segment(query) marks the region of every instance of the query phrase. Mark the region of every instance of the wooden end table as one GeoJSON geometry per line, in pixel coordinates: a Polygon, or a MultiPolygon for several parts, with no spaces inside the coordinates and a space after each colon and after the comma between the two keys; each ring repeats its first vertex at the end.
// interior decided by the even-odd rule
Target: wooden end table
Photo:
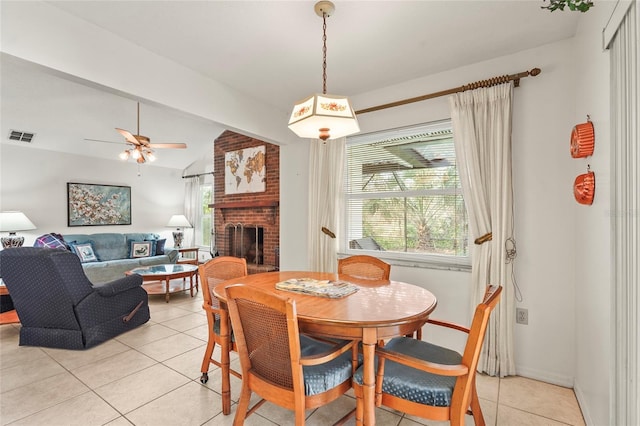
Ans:
{"type": "MultiPolygon", "coordinates": [[[[20,322],[19,318],[15,309],[0,313],[0,325],[3,324],[19,323],[20,322]]],[[[0,279],[0,295],[9,295],[9,291],[2,281],[0,279]]]]}
{"type": "Polygon", "coordinates": [[[126,272],[126,275],[138,274],[142,276],[143,282],[147,282],[142,286],[148,294],[165,294],[165,301],[168,303],[170,299],[170,294],[182,291],[186,291],[185,284],[185,279],[189,277],[189,288],[191,297],[194,297],[194,282],[193,278],[195,275],[195,288],[198,292],[198,267],[190,264],[163,264],[136,268],[126,272]],[[182,283],[172,283],[171,280],[183,278],[182,283]],[[158,281],[153,283],[149,281],[158,281]]]}
{"type": "Polygon", "coordinates": [[[199,265],[199,258],[198,260],[199,253],[199,247],[190,247],[186,248],[176,248],[179,253],[179,257],[177,261],[178,264],[188,264],[199,265]],[[193,253],[195,257],[191,257],[191,254],[188,257],[184,255],[188,253],[192,253],[193,253]]]}

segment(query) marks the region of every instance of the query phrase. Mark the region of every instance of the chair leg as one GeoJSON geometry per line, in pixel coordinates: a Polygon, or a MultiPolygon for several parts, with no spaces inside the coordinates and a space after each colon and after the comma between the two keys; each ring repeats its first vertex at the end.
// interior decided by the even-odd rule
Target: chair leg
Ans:
{"type": "Polygon", "coordinates": [[[353,386],[356,399],[356,405],[355,418],[356,426],[362,426],[363,424],[364,410],[362,389],[357,385],[353,386]]]}
{"type": "Polygon", "coordinates": [[[251,391],[248,385],[243,382],[240,399],[237,406],[233,424],[235,426],[243,426],[248,412],[251,395],[251,391]]]}
{"type": "Polygon", "coordinates": [[[477,393],[475,377],[472,384],[471,401],[471,412],[476,426],[485,426],[485,422],[483,416],[477,393]]]}
{"type": "Polygon", "coordinates": [[[201,372],[202,374],[200,380],[202,384],[206,384],[208,381],[208,372],[211,361],[211,357],[212,357],[215,346],[215,340],[210,336],[208,340],[207,348],[206,348],[203,360],[201,366],[201,372]]]}

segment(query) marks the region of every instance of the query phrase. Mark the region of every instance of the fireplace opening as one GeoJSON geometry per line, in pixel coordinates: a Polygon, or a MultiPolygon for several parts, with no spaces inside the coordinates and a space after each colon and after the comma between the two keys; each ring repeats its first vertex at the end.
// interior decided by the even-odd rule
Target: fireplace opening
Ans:
{"type": "Polygon", "coordinates": [[[264,228],[256,225],[237,223],[239,224],[226,224],[225,228],[227,236],[228,246],[228,255],[246,259],[247,264],[263,265],[264,261],[264,228]]]}

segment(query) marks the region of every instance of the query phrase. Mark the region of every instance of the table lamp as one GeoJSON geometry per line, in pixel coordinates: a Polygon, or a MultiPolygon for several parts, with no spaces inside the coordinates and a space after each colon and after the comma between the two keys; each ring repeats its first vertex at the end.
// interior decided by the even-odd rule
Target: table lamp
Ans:
{"type": "Polygon", "coordinates": [[[192,226],[184,215],[173,215],[170,219],[166,226],[169,227],[175,227],[176,231],[173,232],[174,246],[176,248],[182,248],[183,233],[180,228],[191,228],[192,226]]]}
{"type": "Polygon", "coordinates": [[[2,247],[6,249],[7,248],[19,247],[23,245],[24,241],[24,237],[20,237],[16,236],[16,232],[36,229],[35,225],[30,221],[24,213],[17,211],[6,211],[4,212],[0,212],[0,232],[9,232],[9,236],[1,238],[2,247]]]}

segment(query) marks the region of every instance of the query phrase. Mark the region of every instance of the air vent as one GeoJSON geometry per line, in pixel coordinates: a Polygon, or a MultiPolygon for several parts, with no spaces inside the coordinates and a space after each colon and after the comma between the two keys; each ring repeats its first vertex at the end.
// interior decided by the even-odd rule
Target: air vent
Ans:
{"type": "Polygon", "coordinates": [[[35,135],[34,133],[26,132],[22,131],[10,130],[9,140],[11,140],[29,143],[31,142],[35,135]]]}

